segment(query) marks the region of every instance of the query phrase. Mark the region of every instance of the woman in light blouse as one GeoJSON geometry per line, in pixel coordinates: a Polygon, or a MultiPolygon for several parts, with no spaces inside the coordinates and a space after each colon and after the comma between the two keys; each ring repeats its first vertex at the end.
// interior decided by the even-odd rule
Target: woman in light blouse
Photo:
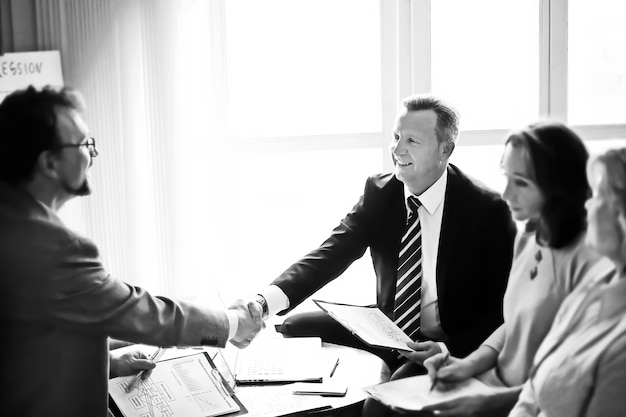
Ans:
{"type": "Polygon", "coordinates": [[[423,363],[433,378],[435,373],[443,388],[448,383],[456,383],[475,376],[493,389],[489,394],[467,396],[428,407],[429,411],[438,411],[441,416],[507,415],[514,405],[529,374],[535,353],[545,337],[562,302],[579,284],[613,274],[612,264],[585,245],[586,212],[585,203],[590,194],[586,174],[588,154],[582,140],[571,129],[558,122],[540,122],[510,134],[506,140],[501,164],[507,181],[503,196],[516,220],[526,222],[526,228],[517,236],[513,263],[503,304],[504,323],[475,351],[465,358],[447,358],[443,355],[436,355],[423,363]]]}
{"type": "Polygon", "coordinates": [[[626,416],[626,149],[609,151],[590,160],[588,174],[593,194],[587,203],[588,221],[587,244],[611,260],[617,269],[617,277],[590,283],[575,290],[564,302],[555,319],[553,326],[538,351],[533,363],[529,378],[510,416],[515,417],[539,416],[544,417],[609,417],[626,416]]]}

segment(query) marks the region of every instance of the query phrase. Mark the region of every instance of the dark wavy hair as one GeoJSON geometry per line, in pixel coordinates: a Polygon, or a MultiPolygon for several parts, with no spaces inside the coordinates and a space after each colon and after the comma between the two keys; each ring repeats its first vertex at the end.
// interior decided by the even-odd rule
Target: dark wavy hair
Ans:
{"type": "Polygon", "coordinates": [[[28,88],[10,93],[0,104],[0,181],[4,181],[14,184],[32,179],[36,161],[42,151],[52,150],[61,143],[57,127],[57,108],[65,108],[83,111],[84,107],[81,95],[76,91],[69,88],[55,89],[49,86],[39,89],[29,86],[28,88]]]}
{"type": "Polygon", "coordinates": [[[551,121],[542,121],[528,126],[523,129],[510,133],[505,142],[516,148],[523,148],[527,152],[529,169],[544,198],[544,202],[539,219],[530,221],[527,227],[536,230],[539,242],[553,248],[562,248],[572,243],[587,228],[585,203],[591,194],[587,179],[586,168],[589,154],[581,138],[573,131],[563,124],[551,121]]]}

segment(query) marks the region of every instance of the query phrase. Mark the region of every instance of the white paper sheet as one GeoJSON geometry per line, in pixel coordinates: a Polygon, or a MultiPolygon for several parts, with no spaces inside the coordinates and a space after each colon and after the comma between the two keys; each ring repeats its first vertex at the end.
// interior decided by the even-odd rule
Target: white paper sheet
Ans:
{"type": "Polygon", "coordinates": [[[431,381],[427,374],[401,379],[365,388],[365,391],[372,397],[384,404],[394,409],[406,411],[419,411],[425,406],[468,395],[490,392],[494,390],[476,379],[472,378],[458,384],[449,390],[444,390],[436,389],[430,392],[431,381]]]}
{"type": "Polygon", "coordinates": [[[379,309],[370,307],[331,303],[319,300],[314,300],[318,306],[328,313],[330,316],[343,325],[365,342],[371,345],[407,351],[412,350],[407,347],[407,343],[412,341],[400,328],[379,309]]]}
{"type": "Polygon", "coordinates": [[[128,417],[174,417],[178,416],[193,417],[202,417],[217,416],[239,411],[240,407],[222,386],[219,374],[211,365],[202,352],[198,354],[159,362],[148,379],[144,381],[139,381],[130,393],[126,393],[126,386],[133,376],[125,377],[120,377],[109,380],[109,392],[121,412],[128,417]]]}

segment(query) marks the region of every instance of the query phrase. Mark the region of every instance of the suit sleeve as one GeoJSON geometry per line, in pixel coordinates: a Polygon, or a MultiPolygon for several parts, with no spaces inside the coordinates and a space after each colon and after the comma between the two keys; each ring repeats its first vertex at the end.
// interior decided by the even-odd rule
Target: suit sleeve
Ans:
{"type": "Polygon", "coordinates": [[[49,279],[38,290],[40,303],[35,303],[30,313],[40,315],[41,320],[52,321],[57,325],[76,328],[89,332],[98,332],[119,339],[156,345],[170,346],[177,345],[205,345],[226,346],[229,328],[227,316],[222,310],[201,307],[190,303],[179,302],[165,297],[154,296],[142,288],[132,286],[110,276],[101,264],[96,246],[86,239],[77,237],[61,247],[56,255],[51,256],[46,268],[49,272],[49,279]]]}
{"type": "Polygon", "coordinates": [[[367,181],[364,194],[353,208],[332,232],[329,238],[316,249],[312,251],[288,268],[276,279],[272,283],[282,289],[289,299],[290,307],[278,314],[284,314],[293,309],[307,298],[325,285],[339,276],[356,260],[362,257],[369,245],[371,230],[367,212],[366,198],[369,181],[367,181]]]}

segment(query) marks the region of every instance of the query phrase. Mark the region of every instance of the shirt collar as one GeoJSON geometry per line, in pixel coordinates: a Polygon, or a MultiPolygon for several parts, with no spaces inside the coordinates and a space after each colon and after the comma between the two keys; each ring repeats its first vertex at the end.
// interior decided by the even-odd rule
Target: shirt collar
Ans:
{"type": "Polygon", "coordinates": [[[447,185],[448,173],[447,168],[439,179],[420,195],[418,196],[414,195],[409,189],[405,183],[404,188],[405,205],[408,217],[410,214],[410,209],[408,203],[408,198],[413,195],[419,199],[421,204],[431,216],[443,201],[447,185]]]}

